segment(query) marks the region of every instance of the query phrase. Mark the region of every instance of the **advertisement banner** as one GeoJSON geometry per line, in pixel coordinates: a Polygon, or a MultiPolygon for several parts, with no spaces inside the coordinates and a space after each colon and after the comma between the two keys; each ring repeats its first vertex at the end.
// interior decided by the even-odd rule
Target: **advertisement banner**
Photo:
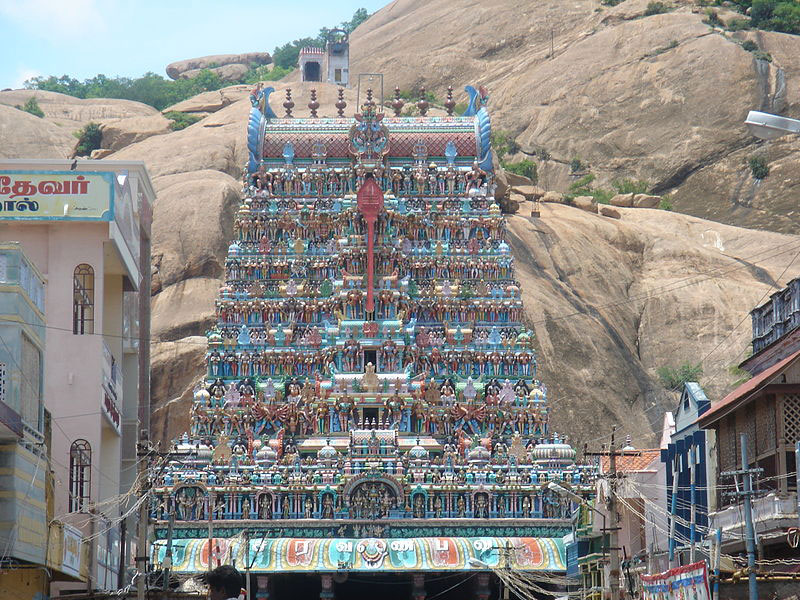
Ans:
{"type": "Polygon", "coordinates": [[[651,575],[640,575],[643,591],[642,600],[710,600],[706,562],[698,562],[688,565],[672,569],[663,573],[651,575]]]}
{"type": "Polygon", "coordinates": [[[0,171],[0,220],[10,219],[21,220],[112,220],[114,209],[114,190],[113,173],[54,171],[43,172],[31,171],[0,171]]]}

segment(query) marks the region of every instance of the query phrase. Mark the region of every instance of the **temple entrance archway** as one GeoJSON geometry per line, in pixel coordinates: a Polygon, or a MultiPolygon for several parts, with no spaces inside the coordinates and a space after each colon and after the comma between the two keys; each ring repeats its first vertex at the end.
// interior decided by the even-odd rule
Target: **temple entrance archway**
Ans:
{"type": "Polygon", "coordinates": [[[319,62],[309,61],[304,64],[303,71],[303,81],[321,81],[321,66],[319,62]]]}

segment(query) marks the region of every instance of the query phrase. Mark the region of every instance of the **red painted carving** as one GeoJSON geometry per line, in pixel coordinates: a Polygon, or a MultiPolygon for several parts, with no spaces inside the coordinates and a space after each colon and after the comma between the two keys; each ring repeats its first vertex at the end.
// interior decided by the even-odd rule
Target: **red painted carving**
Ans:
{"type": "Polygon", "coordinates": [[[374,178],[370,177],[363,182],[357,196],[357,202],[358,208],[365,220],[368,228],[367,237],[367,265],[368,273],[366,309],[368,313],[374,312],[374,227],[379,213],[382,209],[384,204],[383,193],[374,178]]]}

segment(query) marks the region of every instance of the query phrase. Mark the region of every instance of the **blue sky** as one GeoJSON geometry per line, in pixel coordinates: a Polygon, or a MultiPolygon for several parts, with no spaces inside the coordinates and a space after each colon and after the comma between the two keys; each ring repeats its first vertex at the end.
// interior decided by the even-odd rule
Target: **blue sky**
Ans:
{"type": "Polygon", "coordinates": [[[390,0],[342,0],[331,2],[323,0],[279,1],[219,0],[215,1],[147,0],[0,0],[0,89],[21,87],[24,80],[37,75],[68,75],[81,79],[97,75],[136,77],[150,71],[166,76],[164,69],[172,61],[207,55],[271,50],[296,38],[315,35],[322,26],[331,27],[351,18],[356,9],[364,7],[372,14],[390,0]]]}

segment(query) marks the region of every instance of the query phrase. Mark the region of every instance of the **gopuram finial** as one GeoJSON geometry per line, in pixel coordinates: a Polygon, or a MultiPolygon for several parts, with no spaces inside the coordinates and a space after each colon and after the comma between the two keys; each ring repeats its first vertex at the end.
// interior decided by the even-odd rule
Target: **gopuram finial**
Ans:
{"type": "Polygon", "coordinates": [[[313,87],[310,91],[310,101],[307,106],[310,110],[310,116],[313,118],[317,118],[317,111],[320,106],[319,102],[317,100],[317,91],[313,87]]]}
{"type": "Polygon", "coordinates": [[[338,93],[338,98],[335,104],[339,117],[344,117],[344,109],[346,108],[347,104],[344,98],[344,88],[339,86],[338,93]]]}
{"type": "Polygon", "coordinates": [[[372,88],[368,88],[366,92],[366,97],[365,106],[371,108],[369,109],[375,108],[376,104],[373,98],[373,92],[372,88]]]}
{"type": "Polygon", "coordinates": [[[425,97],[426,91],[424,86],[420,88],[420,98],[416,105],[419,111],[422,116],[426,116],[427,112],[429,108],[429,104],[425,97]]]}
{"type": "Polygon", "coordinates": [[[395,86],[395,96],[394,100],[391,105],[394,112],[397,117],[401,116],[401,112],[404,106],[404,102],[400,95],[400,88],[395,86]]]}
{"type": "Polygon", "coordinates": [[[444,104],[444,106],[447,111],[448,116],[452,116],[456,105],[455,99],[454,101],[453,96],[453,90],[452,86],[448,86],[447,91],[447,98],[444,104]]]}
{"type": "Polygon", "coordinates": [[[295,104],[292,99],[291,94],[291,88],[286,88],[286,101],[282,104],[286,111],[285,118],[292,118],[292,109],[294,108],[295,104]]]}

